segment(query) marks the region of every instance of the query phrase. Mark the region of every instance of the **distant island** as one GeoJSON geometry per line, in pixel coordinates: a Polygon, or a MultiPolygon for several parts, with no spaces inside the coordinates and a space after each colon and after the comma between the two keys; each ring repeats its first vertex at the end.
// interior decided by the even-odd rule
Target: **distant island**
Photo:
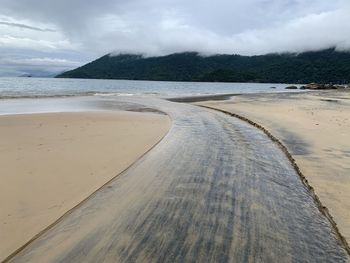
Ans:
{"type": "Polygon", "coordinates": [[[165,81],[194,81],[217,82],[247,82],[270,83],[308,83],[313,82],[322,83],[345,84],[350,83],[350,52],[340,52],[332,48],[327,50],[300,53],[270,54],[257,56],[223,55],[203,56],[195,52],[177,53],[165,56],[153,57],[146,57],[136,54],[126,54],[114,55],[108,54],[94,61],[76,69],[59,74],[56,78],[83,78],[106,79],[146,80],[165,81]]]}

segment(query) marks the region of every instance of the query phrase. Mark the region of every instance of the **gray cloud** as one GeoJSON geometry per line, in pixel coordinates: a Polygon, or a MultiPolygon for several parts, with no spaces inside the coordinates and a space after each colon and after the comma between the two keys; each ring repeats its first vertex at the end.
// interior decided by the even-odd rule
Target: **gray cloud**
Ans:
{"type": "Polygon", "coordinates": [[[0,76],[19,76],[28,73],[41,76],[52,75],[58,72],[62,72],[76,67],[81,64],[78,62],[72,61],[65,59],[60,59],[47,57],[39,58],[7,57],[0,57],[0,66],[2,70],[0,72],[0,76]]]}
{"type": "Polygon", "coordinates": [[[217,0],[131,0],[127,1],[113,0],[96,1],[92,0],[54,0],[50,1],[34,0],[1,0],[0,24],[12,25],[13,30],[5,31],[0,27],[0,49],[15,47],[19,50],[26,50],[28,56],[37,46],[42,52],[61,53],[69,50],[69,54],[64,59],[71,60],[72,53],[79,52],[83,54],[79,61],[83,64],[90,59],[111,52],[135,52],[150,55],[159,55],[184,51],[198,51],[206,54],[221,53],[253,55],[275,52],[298,52],[333,47],[343,50],[350,50],[350,24],[348,18],[350,11],[350,4],[348,0],[217,0]],[[23,26],[30,29],[26,36],[16,30],[23,26]],[[56,32],[47,31],[46,28],[55,28],[56,32]]]}
{"type": "Polygon", "coordinates": [[[55,30],[46,28],[40,28],[27,25],[18,23],[14,23],[8,22],[0,21],[0,25],[3,25],[15,27],[26,29],[37,31],[46,32],[56,32],[55,30]]]}

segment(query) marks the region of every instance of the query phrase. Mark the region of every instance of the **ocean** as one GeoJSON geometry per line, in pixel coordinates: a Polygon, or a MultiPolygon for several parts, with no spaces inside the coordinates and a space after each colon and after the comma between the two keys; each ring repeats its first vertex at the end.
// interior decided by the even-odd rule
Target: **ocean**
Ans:
{"type": "Polygon", "coordinates": [[[25,98],[48,97],[73,96],[79,96],[92,95],[107,96],[111,95],[124,96],[144,95],[164,97],[194,96],[198,95],[255,93],[264,92],[280,92],[293,91],[284,89],[289,84],[271,84],[249,83],[214,83],[192,82],[175,82],[153,81],[108,80],[90,79],[66,79],[44,78],[22,78],[24,77],[10,78],[2,77],[0,80],[0,98],[25,98]]]}
{"type": "Polygon", "coordinates": [[[29,113],[50,112],[96,111],[105,109],[99,101],[108,99],[112,99],[112,96],[117,96],[121,99],[127,99],[126,96],[162,98],[169,98],[199,96],[224,94],[260,93],[269,92],[291,92],[300,90],[286,90],[285,88],[289,84],[269,84],[247,83],[214,83],[192,82],[179,82],[145,81],[113,80],[81,79],[30,78],[6,78],[4,77],[0,79],[0,115],[29,113]]]}

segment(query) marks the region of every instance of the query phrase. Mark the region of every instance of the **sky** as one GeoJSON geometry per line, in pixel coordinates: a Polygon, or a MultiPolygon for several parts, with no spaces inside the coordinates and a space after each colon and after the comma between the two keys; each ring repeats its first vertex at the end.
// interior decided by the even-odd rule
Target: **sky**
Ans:
{"type": "Polygon", "coordinates": [[[147,56],[155,56],[186,51],[196,51],[205,55],[216,54],[230,54],[257,55],[269,53],[300,52],[335,47],[339,50],[350,50],[350,0],[189,0],[45,0],[0,0],[0,76],[16,76],[26,74],[53,74],[77,67],[108,53],[116,54],[123,53],[141,53],[147,56]]]}

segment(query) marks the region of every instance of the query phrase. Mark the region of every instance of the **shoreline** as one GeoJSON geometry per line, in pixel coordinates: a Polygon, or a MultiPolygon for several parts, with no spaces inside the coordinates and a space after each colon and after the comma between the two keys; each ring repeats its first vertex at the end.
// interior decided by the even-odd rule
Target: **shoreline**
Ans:
{"type": "Polygon", "coordinates": [[[193,103],[200,102],[208,102],[213,101],[220,102],[227,101],[237,96],[261,95],[267,95],[296,94],[305,94],[317,92],[319,91],[311,90],[302,90],[298,89],[300,90],[285,90],[277,92],[267,92],[245,93],[231,93],[219,94],[192,96],[188,96],[174,97],[166,98],[166,100],[174,102],[185,103],[193,103]]]}
{"type": "Polygon", "coordinates": [[[160,114],[118,111],[114,112],[71,112],[37,113],[4,115],[0,115],[1,137],[6,139],[0,145],[1,164],[1,170],[3,186],[1,191],[2,210],[0,216],[1,224],[0,228],[1,236],[5,237],[2,242],[1,261],[13,254],[51,226],[66,214],[92,195],[107,183],[121,174],[160,142],[170,129],[171,121],[168,116],[160,114]]]}
{"type": "Polygon", "coordinates": [[[330,213],[327,207],[322,204],[322,202],[316,193],[314,188],[309,183],[305,175],[301,171],[296,161],[285,145],[267,129],[261,125],[241,115],[219,109],[202,105],[198,105],[201,107],[212,110],[217,111],[241,120],[246,122],[260,130],[264,132],[272,141],[278,145],[289,160],[294,168],[303,184],[308,190],[319,210],[327,219],[331,225],[337,236],[342,245],[350,256],[350,248],[349,244],[346,239],[339,230],[338,226],[333,217],[330,213]]]}

